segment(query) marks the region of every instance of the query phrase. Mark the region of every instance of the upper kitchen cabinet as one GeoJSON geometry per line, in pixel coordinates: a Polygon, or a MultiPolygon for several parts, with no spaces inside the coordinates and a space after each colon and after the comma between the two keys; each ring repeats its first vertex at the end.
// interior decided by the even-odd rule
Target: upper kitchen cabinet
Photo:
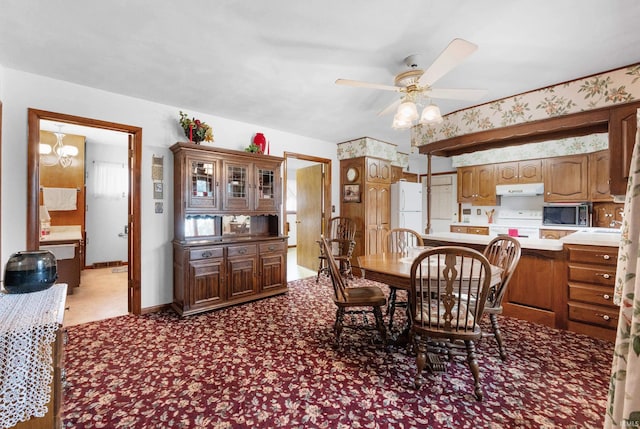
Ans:
{"type": "Polygon", "coordinates": [[[610,160],[610,171],[611,175],[610,190],[611,194],[616,195],[624,195],[626,192],[632,153],[634,147],[637,125],[636,111],[640,107],[640,103],[632,103],[616,107],[612,107],[610,111],[608,127],[610,160]]]}
{"type": "Polygon", "coordinates": [[[544,202],[581,202],[588,201],[589,197],[588,176],[588,155],[572,155],[562,157],[548,158],[544,160],[543,168],[544,186],[545,191],[544,202]]]}
{"type": "Polygon", "coordinates": [[[538,183],[542,182],[542,159],[535,159],[533,160],[528,160],[504,163],[497,164],[496,169],[496,184],[510,184],[533,183],[538,183]]]}
{"type": "Polygon", "coordinates": [[[366,160],[366,175],[367,173],[366,181],[371,182],[387,183],[391,183],[392,172],[391,163],[387,160],[377,158],[367,157],[366,160]]]}
{"type": "Polygon", "coordinates": [[[610,192],[610,155],[608,150],[601,151],[595,152],[589,154],[589,179],[590,201],[595,202],[603,202],[612,201],[613,198],[610,192]]]}
{"type": "Polygon", "coordinates": [[[495,165],[482,165],[463,167],[457,168],[457,194],[459,203],[472,203],[472,205],[491,206],[497,204],[495,165]]]}

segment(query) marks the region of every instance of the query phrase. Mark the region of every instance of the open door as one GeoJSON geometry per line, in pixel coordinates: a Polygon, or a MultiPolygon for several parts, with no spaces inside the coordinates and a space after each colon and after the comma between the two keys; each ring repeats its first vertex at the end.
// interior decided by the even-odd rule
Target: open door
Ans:
{"type": "Polygon", "coordinates": [[[297,205],[296,209],[297,217],[296,223],[297,233],[297,264],[314,271],[318,269],[318,263],[319,248],[318,241],[322,232],[323,194],[323,182],[324,184],[323,174],[324,164],[319,164],[308,167],[301,168],[296,171],[297,205]]]}

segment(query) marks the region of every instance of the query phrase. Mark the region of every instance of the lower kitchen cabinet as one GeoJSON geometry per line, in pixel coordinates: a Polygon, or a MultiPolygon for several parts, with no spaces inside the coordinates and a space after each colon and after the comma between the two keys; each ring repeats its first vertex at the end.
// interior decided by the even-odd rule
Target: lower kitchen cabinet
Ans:
{"type": "Polygon", "coordinates": [[[618,247],[571,245],[567,244],[568,258],[568,316],[567,329],[577,332],[611,341],[615,340],[619,311],[619,307],[613,303],[613,296],[616,270],[618,247]]]}
{"type": "Polygon", "coordinates": [[[564,251],[539,251],[532,249],[523,249],[520,260],[508,286],[503,301],[503,314],[556,328],[564,328],[566,324],[566,312],[563,304],[566,300],[566,294],[561,286],[566,283],[566,263],[564,251]]]}
{"type": "Polygon", "coordinates": [[[195,244],[174,243],[174,288],[172,308],[180,315],[185,316],[287,292],[286,273],[286,237],[274,239],[265,238],[243,243],[195,244]]]}

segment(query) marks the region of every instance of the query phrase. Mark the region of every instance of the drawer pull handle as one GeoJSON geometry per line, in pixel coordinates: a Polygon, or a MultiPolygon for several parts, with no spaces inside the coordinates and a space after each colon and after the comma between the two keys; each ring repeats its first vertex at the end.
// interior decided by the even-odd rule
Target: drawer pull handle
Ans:
{"type": "Polygon", "coordinates": [[[611,319],[609,315],[604,315],[602,316],[605,321],[609,321],[611,319]]]}
{"type": "Polygon", "coordinates": [[[609,300],[611,298],[610,295],[606,294],[604,294],[603,297],[605,300],[609,300]]]}
{"type": "Polygon", "coordinates": [[[594,274],[597,276],[601,276],[605,279],[607,279],[611,278],[611,275],[607,273],[602,274],[598,273],[594,274]]]}
{"type": "Polygon", "coordinates": [[[240,248],[238,251],[238,253],[243,255],[247,253],[247,249],[245,248],[240,248]]]}
{"type": "Polygon", "coordinates": [[[213,256],[213,255],[212,251],[203,251],[201,255],[204,258],[208,258],[212,256],[213,256]]]}
{"type": "Polygon", "coordinates": [[[271,251],[275,250],[275,246],[274,245],[270,245],[268,248],[270,252],[271,251]]]}
{"type": "Polygon", "coordinates": [[[611,255],[606,254],[602,255],[602,256],[604,260],[608,260],[612,257],[609,256],[611,255]]]}

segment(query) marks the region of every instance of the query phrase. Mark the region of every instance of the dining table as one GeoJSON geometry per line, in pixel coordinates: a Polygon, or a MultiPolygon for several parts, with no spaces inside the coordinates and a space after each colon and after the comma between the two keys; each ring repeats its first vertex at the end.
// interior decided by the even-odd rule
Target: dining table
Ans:
{"type": "MultiPolygon", "coordinates": [[[[425,251],[433,248],[433,246],[418,246],[405,249],[405,251],[400,253],[386,253],[363,255],[357,257],[359,267],[362,273],[362,277],[368,280],[379,282],[393,287],[407,291],[411,290],[411,267],[414,261],[419,255],[425,251]]],[[[397,335],[391,338],[390,343],[399,346],[406,345],[409,340],[410,327],[409,308],[407,308],[407,323],[402,331],[397,335]]],[[[491,277],[490,286],[493,287],[497,285],[501,282],[503,269],[497,266],[491,265],[491,277]]]]}

